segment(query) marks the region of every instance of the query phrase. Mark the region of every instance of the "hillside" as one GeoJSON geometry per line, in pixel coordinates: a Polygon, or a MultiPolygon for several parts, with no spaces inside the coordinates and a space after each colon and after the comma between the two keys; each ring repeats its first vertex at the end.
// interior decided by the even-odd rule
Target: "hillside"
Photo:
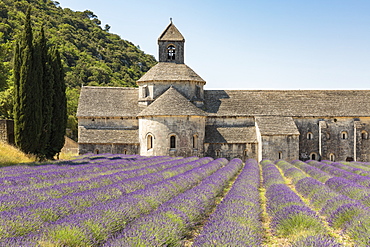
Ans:
{"type": "Polygon", "coordinates": [[[68,101],[68,112],[70,116],[70,125],[77,119],[73,117],[76,111],[80,85],[98,86],[117,86],[132,87],[136,85],[136,81],[147,71],[156,64],[155,58],[151,55],[146,54],[131,42],[121,39],[118,35],[109,33],[109,24],[101,28],[101,22],[93,12],[88,10],[81,12],[60,7],[58,1],[44,0],[1,0],[0,5],[0,118],[12,118],[11,91],[12,83],[11,62],[13,54],[13,44],[22,29],[25,12],[30,4],[32,8],[32,21],[35,34],[44,25],[49,44],[57,46],[61,53],[66,75],[65,79],[68,87],[67,93],[68,101]]]}

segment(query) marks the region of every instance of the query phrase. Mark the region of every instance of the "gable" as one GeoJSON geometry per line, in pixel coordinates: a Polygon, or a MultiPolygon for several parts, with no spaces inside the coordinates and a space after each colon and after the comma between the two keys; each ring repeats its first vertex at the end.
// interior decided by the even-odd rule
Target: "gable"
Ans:
{"type": "Polygon", "coordinates": [[[204,112],[193,104],[174,88],[170,87],[169,89],[160,96],[137,116],[181,116],[179,115],[186,116],[205,116],[204,112]]]}

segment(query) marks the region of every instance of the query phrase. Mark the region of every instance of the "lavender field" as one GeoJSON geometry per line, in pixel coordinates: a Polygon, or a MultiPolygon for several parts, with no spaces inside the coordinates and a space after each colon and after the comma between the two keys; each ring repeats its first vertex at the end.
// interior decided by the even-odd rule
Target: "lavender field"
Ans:
{"type": "Polygon", "coordinates": [[[370,246],[370,164],[357,162],[303,161],[288,162],[264,160],[258,164],[254,159],[247,161],[191,157],[186,158],[159,156],[155,157],[109,154],[97,155],[87,154],[76,159],[43,165],[19,165],[0,168],[0,246],[180,246],[342,246],[370,246]]]}

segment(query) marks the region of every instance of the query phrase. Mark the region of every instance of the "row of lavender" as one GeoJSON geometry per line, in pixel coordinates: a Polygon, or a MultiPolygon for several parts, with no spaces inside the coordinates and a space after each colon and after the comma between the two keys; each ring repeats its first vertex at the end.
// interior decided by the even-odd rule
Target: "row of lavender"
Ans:
{"type": "Polygon", "coordinates": [[[340,246],[332,229],[344,231],[359,246],[369,245],[370,225],[368,202],[369,194],[368,184],[370,167],[360,163],[307,162],[295,161],[291,163],[280,161],[274,163],[267,160],[261,162],[262,174],[256,161],[248,160],[244,165],[238,158],[229,162],[225,159],[195,158],[146,157],[136,156],[105,155],[97,156],[90,155],[71,162],[44,166],[21,166],[0,170],[0,180],[4,188],[0,195],[0,245],[15,246],[59,245],[64,246],[164,246],[190,245],[186,241],[193,238],[194,229],[201,230],[192,241],[194,246],[260,246],[268,243],[267,231],[280,238],[288,238],[292,246],[340,246]],[[231,189],[216,207],[217,198],[229,185],[231,189]],[[268,225],[263,228],[261,221],[267,221],[268,225]],[[33,193],[25,193],[24,186],[33,193]],[[263,217],[263,207],[268,217],[263,217]],[[230,182],[237,175],[235,182],[230,182]],[[213,210],[212,215],[207,216],[213,210]]]}
{"type": "MultiPolygon", "coordinates": [[[[301,161],[293,161],[291,164],[284,161],[275,162],[286,178],[290,179],[298,195],[305,199],[310,210],[314,211],[313,217],[319,217],[325,220],[329,228],[326,232],[339,232],[350,237],[350,241],[357,246],[369,246],[370,242],[370,208],[368,208],[370,191],[368,186],[364,186],[370,181],[367,171],[369,167],[367,165],[358,163],[341,163],[310,161],[306,163],[301,161]],[[356,173],[350,172],[355,170],[352,168],[356,168],[356,173]]],[[[324,238],[319,232],[318,234],[311,234],[310,241],[313,241],[312,236],[317,236],[319,243],[324,238]]],[[[324,237],[325,241],[333,242],[333,238],[324,237]]],[[[328,246],[337,245],[333,243],[328,246]]],[[[297,230],[297,225],[293,227],[297,230]]],[[[323,247],[327,245],[322,243],[323,247]]],[[[310,227],[315,224],[310,224],[310,227]]]]}
{"type": "MultiPolygon", "coordinates": [[[[43,188],[37,189],[39,183],[35,183],[36,188],[29,193],[21,192],[16,191],[17,187],[21,188],[23,186],[13,186],[9,193],[0,197],[0,203],[2,210],[0,220],[0,236],[3,238],[18,237],[43,228],[48,224],[56,220],[64,218],[94,205],[111,201],[123,195],[144,187],[149,184],[157,182],[187,171],[210,161],[210,158],[198,159],[194,157],[183,159],[175,159],[167,157],[142,158],[122,157],[119,161],[115,160],[115,165],[122,168],[114,167],[115,172],[108,175],[102,173],[98,176],[92,179],[79,181],[79,175],[74,181],[48,187],[44,187],[44,180],[41,184],[43,188]]],[[[112,163],[109,156],[105,158],[103,157],[97,161],[97,157],[92,157],[93,164],[89,164],[91,171],[104,170],[106,165],[112,168],[112,163]]],[[[22,166],[13,168],[19,170],[23,169],[27,171],[30,168],[22,166]]],[[[55,179],[53,175],[51,180],[45,180],[54,183],[55,179]]],[[[75,169],[82,169],[86,173],[85,167],[75,169]]],[[[51,169],[47,166],[43,166],[47,170],[51,169]]]]}
{"type": "MultiPolygon", "coordinates": [[[[120,174],[103,180],[110,180],[119,177],[120,181],[96,188],[69,194],[61,197],[50,198],[21,207],[14,207],[1,213],[0,228],[1,244],[8,246],[33,246],[50,243],[65,246],[99,246],[115,234],[119,232],[136,219],[151,212],[178,195],[184,196],[186,191],[191,191],[195,195],[199,196],[198,201],[194,201],[194,205],[199,205],[200,200],[204,202],[200,208],[196,218],[201,216],[206,209],[214,204],[214,197],[222,191],[228,182],[242,168],[242,161],[236,160],[229,162],[225,159],[218,159],[214,161],[210,158],[199,159],[192,157],[184,159],[174,159],[146,167],[147,174],[138,176],[136,171],[141,169],[131,170],[135,175],[128,179],[122,179],[120,174]],[[157,173],[153,166],[162,168],[157,173]],[[210,193],[208,198],[204,196],[204,192],[210,193]],[[135,185],[130,189],[131,183],[135,185]],[[197,189],[192,190],[195,185],[197,189]],[[168,163],[173,164],[168,167],[168,163]]],[[[183,206],[188,204],[189,193],[183,200],[183,206]]]]}

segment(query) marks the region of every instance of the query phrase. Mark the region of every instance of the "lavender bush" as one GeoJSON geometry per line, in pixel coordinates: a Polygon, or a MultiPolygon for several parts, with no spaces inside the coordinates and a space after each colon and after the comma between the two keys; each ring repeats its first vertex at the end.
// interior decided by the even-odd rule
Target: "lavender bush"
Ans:
{"type": "Polygon", "coordinates": [[[259,171],[257,162],[251,159],[246,161],[245,167],[233,185],[231,189],[218,206],[215,212],[211,215],[199,236],[195,240],[192,246],[197,247],[204,246],[261,246],[262,240],[262,227],[260,219],[261,208],[259,203],[260,198],[258,189],[259,185],[259,171]]]}
{"type": "Polygon", "coordinates": [[[116,237],[108,241],[104,246],[136,246],[145,244],[145,246],[166,246],[181,245],[179,243],[186,233],[188,229],[195,225],[201,220],[203,215],[213,207],[215,202],[215,197],[221,192],[228,182],[242,167],[242,162],[238,159],[234,159],[226,166],[205,179],[197,186],[192,189],[181,194],[165,203],[156,210],[148,215],[144,216],[133,222],[120,234],[116,237]]]}
{"type": "MultiPolygon", "coordinates": [[[[280,183],[282,179],[279,171],[276,167],[274,168],[270,163],[266,162],[262,166],[262,173],[268,175],[267,179],[278,178],[279,183],[275,183],[269,181],[265,183],[267,203],[266,207],[267,213],[272,217],[270,225],[276,235],[291,238],[297,235],[314,235],[318,234],[324,230],[323,224],[318,217],[315,212],[305,205],[301,198],[284,183],[280,183]],[[268,172],[264,171],[268,168],[268,172]]],[[[265,176],[262,177],[265,181],[265,176]]]]}

